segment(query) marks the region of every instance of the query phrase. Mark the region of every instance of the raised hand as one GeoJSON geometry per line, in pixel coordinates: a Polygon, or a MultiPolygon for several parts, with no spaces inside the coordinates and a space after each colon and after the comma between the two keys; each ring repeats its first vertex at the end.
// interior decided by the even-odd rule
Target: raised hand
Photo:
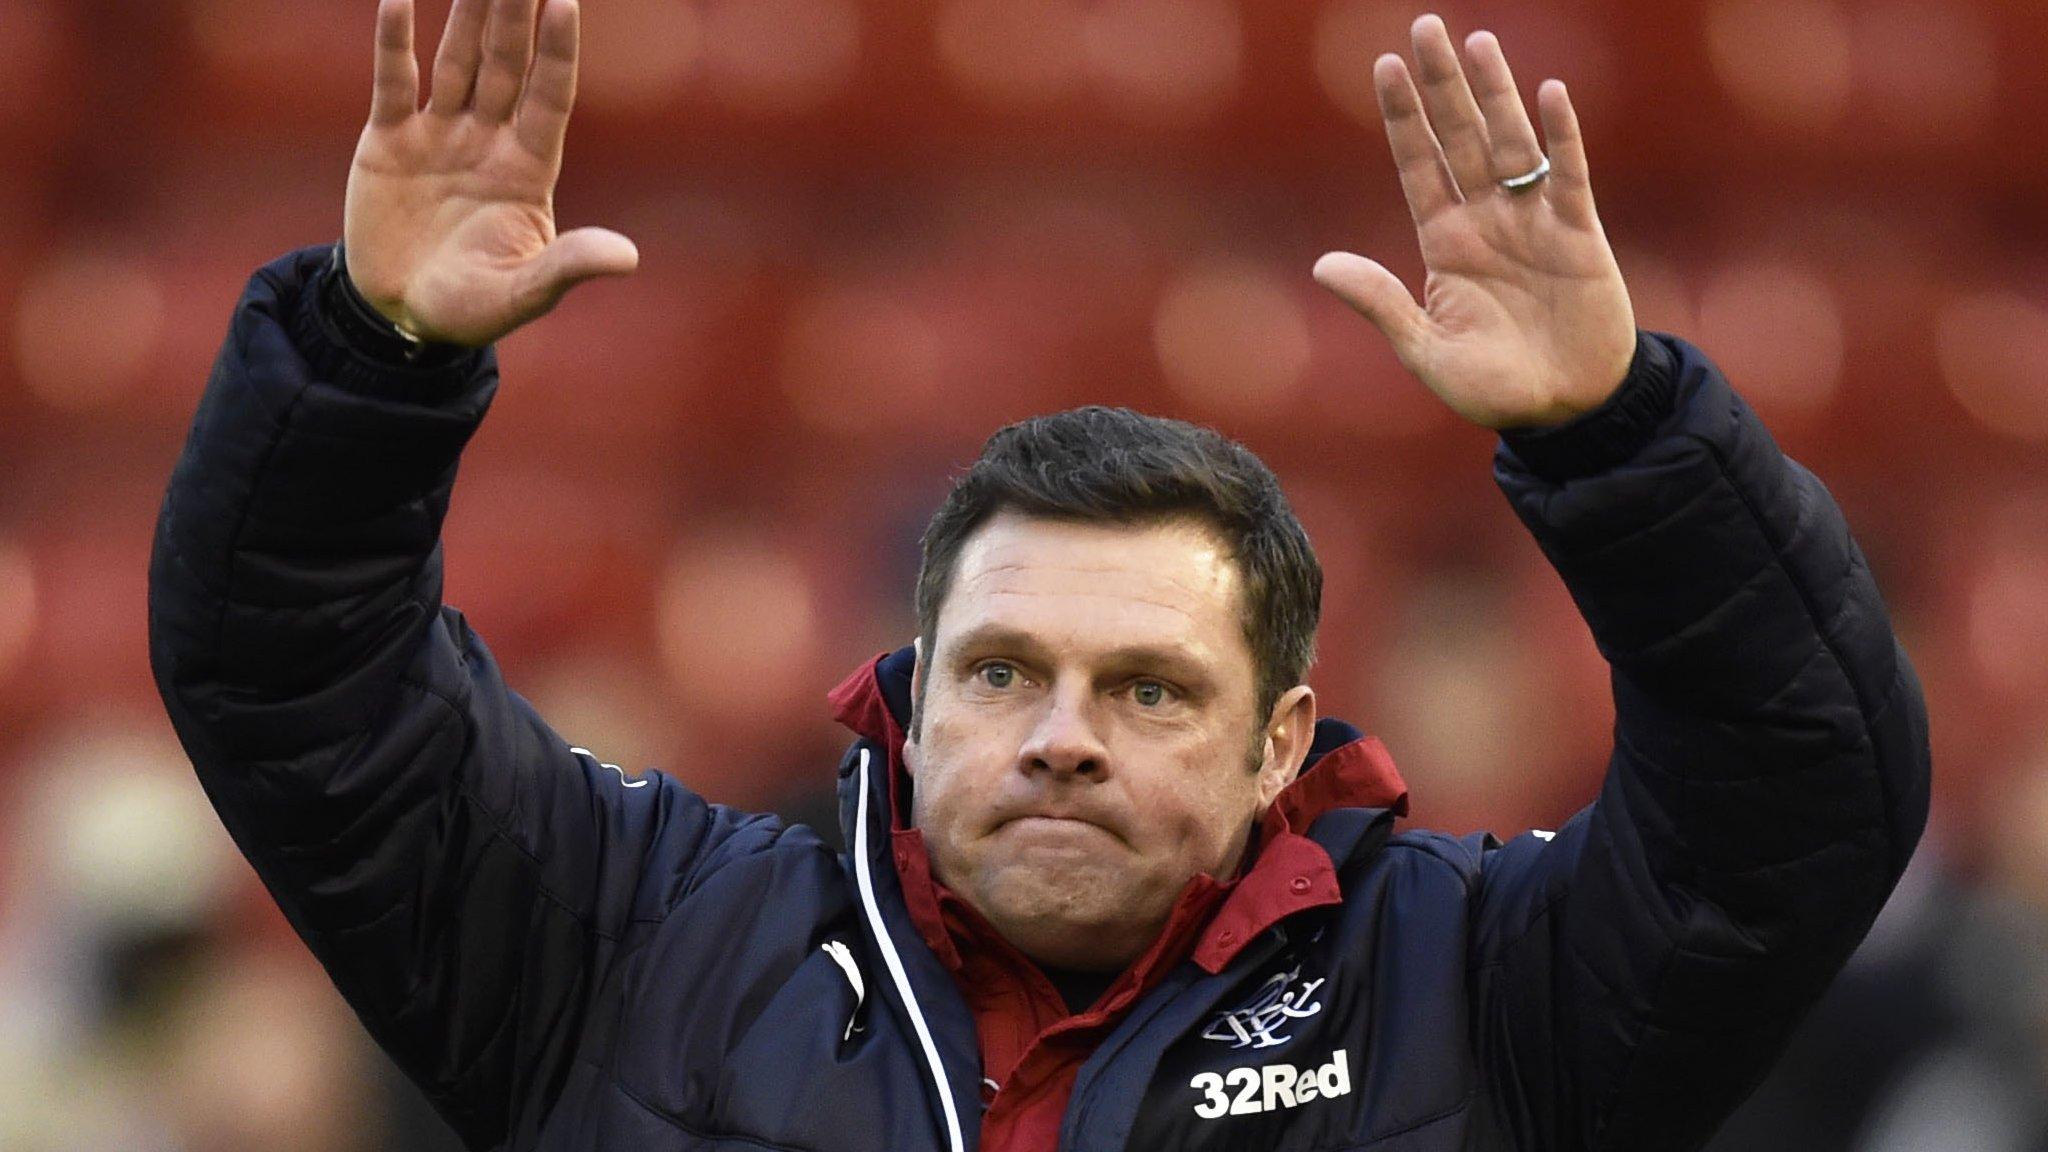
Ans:
{"type": "Polygon", "coordinates": [[[1634,315],[1617,264],[1597,218],[1579,126],[1563,83],[1547,79],[1537,98],[1551,165],[1548,175],[1516,190],[1500,183],[1538,170],[1545,158],[1496,37],[1482,30],[1466,38],[1464,67],[1441,18],[1427,14],[1413,23],[1412,42],[1423,86],[1419,92],[1402,57],[1389,53],[1374,62],[1375,88],[1402,188],[1414,220],[1427,274],[1422,306],[1391,271],[1362,256],[1337,251],[1321,257],[1313,271],[1318,281],[1373,322],[1387,336],[1402,363],[1460,416],[1493,429],[1556,424],[1597,406],[1618,389],[1635,349],[1634,315]]]}
{"type": "Polygon", "coordinates": [[[420,74],[413,46],[413,0],[381,0],[377,14],[374,93],[370,118],[357,146],[348,186],[344,227],[346,262],[351,281],[377,310],[415,337],[475,346],[486,344],[550,310],[572,286],[595,277],[630,273],[639,261],[634,243],[616,232],[591,227],[556,233],[552,199],[577,82],[579,15],[576,0],[545,0],[535,44],[535,0],[455,0],[434,64],[431,96],[419,107],[420,74]]]}

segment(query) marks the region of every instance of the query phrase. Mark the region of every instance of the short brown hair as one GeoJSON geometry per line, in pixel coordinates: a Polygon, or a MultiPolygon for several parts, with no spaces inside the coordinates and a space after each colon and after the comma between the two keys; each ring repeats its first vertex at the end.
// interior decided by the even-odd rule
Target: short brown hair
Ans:
{"type": "Polygon", "coordinates": [[[956,483],[925,529],[915,602],[924,657],[932,658],[939,611],[949,591],[960,549],[975,530],[998,512],[1010,508],[1031,516],[1138,525],[1187,516],[1213,527],[1237,564],[1244,589],[1243,628],[1255,662],[1260,724],[1284,691],[1301,683],[1313,658],[1322,582],[1320,563],[1271,470],[1249,450],[1208,428],[1120,408],[1090,406],[1012,423],[989,437],[979,458],[956,483]]]}

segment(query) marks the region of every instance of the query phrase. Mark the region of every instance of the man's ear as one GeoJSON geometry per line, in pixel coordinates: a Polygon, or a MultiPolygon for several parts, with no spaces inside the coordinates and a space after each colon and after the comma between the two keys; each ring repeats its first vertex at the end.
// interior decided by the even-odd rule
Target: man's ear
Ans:
{"type": "Polygon", "coordinates": [[[1264,729],[1263,740],[1263,757],[1258,788],[1261,812],[1270,806],[1282,790],[1299,775],[1313,741],[1317,718],[1316,701],[1312,689],[1305,685],[1298,685],[1282,694],[1275,703],[1264,729]]]}
{"type": "Polygon", "coordinates": [[[920,732],[925,670],[925,658],[922,636],[913,639],[914,659],[911,686],[911,717],[905,734],[903,765],[905,772],[915,780],[921,760],[921,752],[918,745],[920,732]]]}

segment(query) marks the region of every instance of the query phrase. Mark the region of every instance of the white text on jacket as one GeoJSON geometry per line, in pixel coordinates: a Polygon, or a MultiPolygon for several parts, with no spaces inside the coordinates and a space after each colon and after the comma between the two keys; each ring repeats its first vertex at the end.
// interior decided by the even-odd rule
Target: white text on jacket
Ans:
{"type": "Polygon", "coordinates": [[[1203,1072],[1193,1077],[1189,1085],[1205,1095],[1193,1108],[1197,1116],[1205,1119],[1266,1112],[1298,1106],[1316,1099],[1347,1095],[1352,1091],[1348,1065],[1348,1054],[1342,1049],[1335,1051],[1329,1061],[1317,1068],[1299,1069],[1288,1062],[1233,1069],[1227,1073],[1203,1072]]]}

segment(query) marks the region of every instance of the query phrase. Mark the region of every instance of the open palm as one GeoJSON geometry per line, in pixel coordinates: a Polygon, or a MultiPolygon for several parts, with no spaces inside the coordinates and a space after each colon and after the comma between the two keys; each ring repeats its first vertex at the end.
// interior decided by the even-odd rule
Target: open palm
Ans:
{"type": "Polygon", "coordinates": [[[1470,81],[1441,19],[1426,15],[1413,25],[1413,44],[1422,81],[1420,91],[1399,55],[1382,56],[1374,65],[1375,88],[1428,273],[1421,305],[1386,267],[1358,255],[1332,252],[1317,263],[1316,278],[1381,328],[1404,365],[1458,414],[1490,428],[1553,425],[1599,405],[1621,384],[1635,346],[1634,317],[1617,264],[1595,212],[1582,141],[1568,95],[1560,81],[1547,81],[1538,92],[1551,166],[1549,174],[1518,190],[1500,182],[1536,171],[1546,160],[1496,38],[1477,32],[1465,44],[1470,81]]]}
{"type": "Polygon", "coordinates": [[[630,239],[595,227],[556,234],[552,199],[576,85],[580,14],[575,0],[546,0],[535,35],[536,0],[455,0],[435,61],[431,96],[421,109],[412,0],[381,0],[377,18],[375,80],[371,117],[359,141],[348,184],[344,236],[349,277],[372,305],[413,336],[474,346],[484,345],[551,309],[569,288],[593,277],[631,272],[639,257],[630,239]]]}

